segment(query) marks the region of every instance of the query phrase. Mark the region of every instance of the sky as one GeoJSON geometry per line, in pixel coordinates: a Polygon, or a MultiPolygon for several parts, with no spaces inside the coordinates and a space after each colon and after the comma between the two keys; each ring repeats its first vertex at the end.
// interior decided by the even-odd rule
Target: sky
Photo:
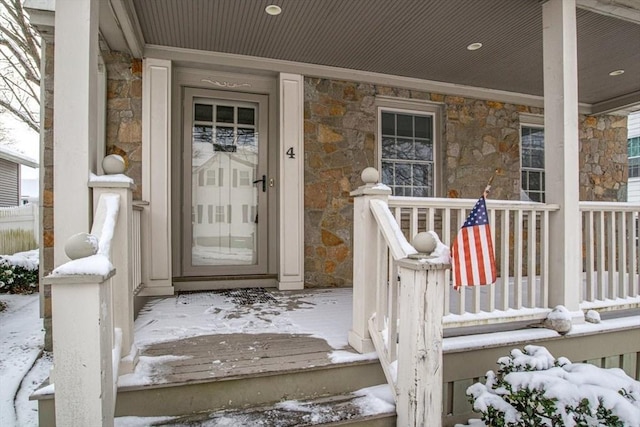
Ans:
{"type": "MultiPolygon", "coordinates": [[[[10,148],[11,150],[19,152],[39,162],[40,153],[39,150],[39,134],[31,129],[23,123],[15,119],[8,113],[0,114],[0,121],[5,132],[6,140],[0,143],[1,144],[10,148]]],[[[34,197],[38,197],[39,179],[39,170],[22,165],[21,167],[22,189],[22,194],[34,197]]]]}

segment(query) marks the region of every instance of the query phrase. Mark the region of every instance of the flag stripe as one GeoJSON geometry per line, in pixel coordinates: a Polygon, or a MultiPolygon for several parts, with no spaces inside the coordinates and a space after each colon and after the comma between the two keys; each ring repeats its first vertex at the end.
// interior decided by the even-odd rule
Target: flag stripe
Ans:
{"type": "Polygon", "coordinates": [[[489,284],[494,283],[497,278],[490,226],[489,226],[484,197],[481,197],[478,201],[459,232],[452,246],[451,253],[454,285],[457,290],[461,286],[469,286],[489,284]]]}

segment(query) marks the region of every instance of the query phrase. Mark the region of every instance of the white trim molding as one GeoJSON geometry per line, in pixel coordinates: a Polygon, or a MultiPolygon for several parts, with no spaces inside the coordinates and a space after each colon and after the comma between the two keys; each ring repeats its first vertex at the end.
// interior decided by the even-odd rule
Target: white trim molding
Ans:
{"type": "Polygon", "coordinates": [[[143,158],[142,183],[142,198],[150,204],[142,211],[142,235],[144,260],[142,273],[145,286],[139,295],[156,295],[173,294],[171,252],[171,108],[172,62],[167,60],[147,58],[143,62],[143,88],[142,143],[143,158]]]}
{"type": "Polygon", "coordinates": [[[280,104],[279,113],[280,132],[279,169],[279,252],[280,256],[278,278],[280,290],[304,289],[304,137],[303,130],[304,120],[303,116],[304,104],[304,80],[302,75],[281,73],[279,77],[279,100],[280,104]]]}

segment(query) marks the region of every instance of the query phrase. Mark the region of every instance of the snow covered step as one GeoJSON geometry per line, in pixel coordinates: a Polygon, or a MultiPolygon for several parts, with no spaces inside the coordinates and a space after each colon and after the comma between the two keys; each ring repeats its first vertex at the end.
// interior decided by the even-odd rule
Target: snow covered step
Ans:
{"type": "Polygon", "coordinates": [[[267,406],[255,407],[242,410],[227,410],[208,412],[176,417],[120,417],[116,419],[116,427],[154,426],[176,427],[191,426],[221,427],[232,426],[258,426],[281,427],[306,426],[337,426],[341,425],[383,427],[396,425],[396,415],[391,388],[387,384],[361,389],[352,393],[302,401],[286,401],[267,406]]]}

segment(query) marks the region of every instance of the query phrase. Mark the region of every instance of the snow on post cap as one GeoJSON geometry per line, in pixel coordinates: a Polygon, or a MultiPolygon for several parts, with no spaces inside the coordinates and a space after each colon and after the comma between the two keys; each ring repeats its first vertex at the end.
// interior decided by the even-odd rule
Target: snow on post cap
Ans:
{"type": "Polygon", "coordinates": [[[91,234],[85,232],[81,232],[71,236],[66,242],[64,248],[66,255],[72,260],[88,257],[94,255],[98,252],[98,238],[91,234]]]}
{"type": "Polygon", "coordinates": [[[361,176],[362,181],[366,184],[374,184],[378,182],[379,178],[379,173],[375,168],[371,167],[367,167],[362,171],[361,176]]]}

